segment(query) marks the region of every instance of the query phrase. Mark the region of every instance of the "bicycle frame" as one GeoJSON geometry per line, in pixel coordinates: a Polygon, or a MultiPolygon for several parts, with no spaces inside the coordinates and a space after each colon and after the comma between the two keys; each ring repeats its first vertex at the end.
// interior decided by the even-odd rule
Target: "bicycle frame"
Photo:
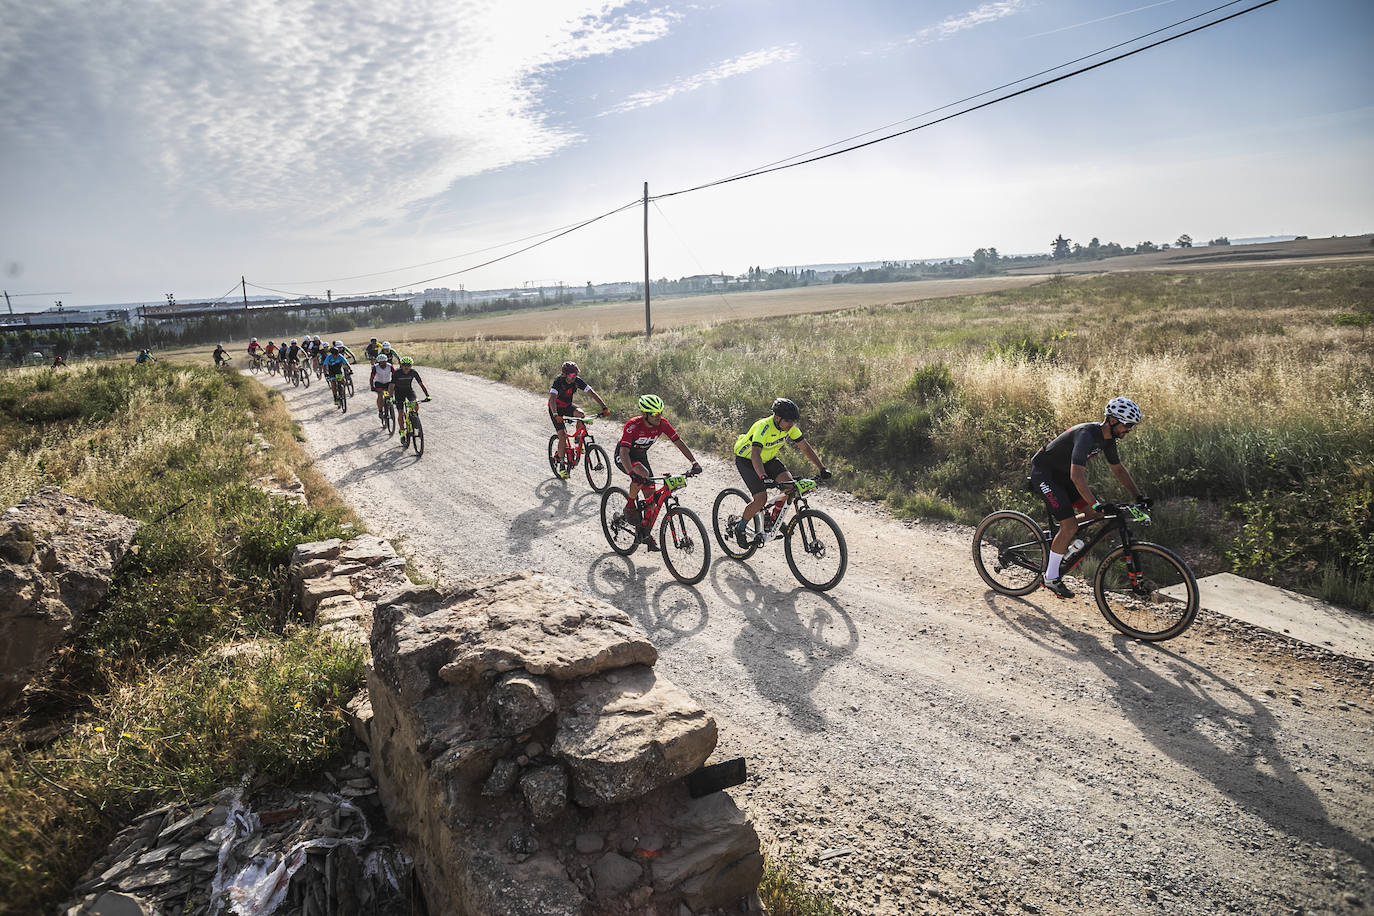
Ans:
{"type": "MultiPolygon", "coordinates": [[[[776,519],[769,528],[766,521],[762,521],[759,535],[764,546],[771,539],[783,536],[791,529],[800,513],[808,509],[809,504],[805,495],[814,491],[819,487],[819,483],[813,479],[803,478],[780,484],[776,483],[770,488],[783,491],[786,499],[776,519]],[[789,519],[789,509],[792,515],[789,519]]],[[[759,512],[761,516],[767,513],[776,500],[770,499],[759,512]]]]}
{"type": "MultiPolygon", "coordinates": [[[[1115,514],[1089,519],[1078,524],[1077,536],[1084,538],[1084,545],[1068,563],[1060,568],[1064,572],[1074,569],[1087,557],[1094,547],[1115,533],[1119,534],[1122,547],[1128,550],[1135,543],[1134,535],[1127,521],[1128,515],[1139,524],[1150,524],[1150,518],[1142,512],[1137,514],[1127,507],[1117,507],[1115,514]],[[1089,531],[1091,536],[1083,537],[1085,531],[1089,531]]],[[[1042,536],[1047,546],[1052,541],[1058,524],[1047,511],[1050,527],[1041,530],[1042,536]]]]}
{"type": "Polygon", "coordinates": [[[419,401],[409,399],[405,401],[402,413],[403,430],[403,434],[408,435],[413,431],[413,419],[418,417],[419,407],[419,401]]]}
{"type": "Polygon", "coordinates": [[[574,432],[568,435],[568,463],[570,467],[575,467],[584,455],[587,445],[596,442],[588,427],[591,418],[579,417],[572,417],[576,424],[574,432]]]}

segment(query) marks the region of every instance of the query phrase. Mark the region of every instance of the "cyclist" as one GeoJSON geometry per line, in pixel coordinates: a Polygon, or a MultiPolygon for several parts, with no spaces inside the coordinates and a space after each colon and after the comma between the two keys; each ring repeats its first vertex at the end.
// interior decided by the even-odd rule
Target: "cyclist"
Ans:
{"type": "Polygon", "coordinates": [[[54,356],[54,359],[50,368],[54,369],[68,367],[63,356],[59,354],[54,356]]]}
{"type": "MultiPolygon", "coordinates": [[[[770,415],[759,420],[745,433],[738,437],[734,445],[736,467],[752,497],[735,526],[735,537],[741,548],[747,548],[749,542],[748,523],[766,505],[768,483],[787,484],[794,479],[784,464],[777,456],[784,444],[790,439],[818,470],[818,479],[829,479],[832,475],[806,440],[798,425],[800,411],[796,403],[786,398],[778,398],[773,402],[770,415]]],[[[778,499],[779,508],[786,501],[785,491],[778,499]]]]}
{"type": "Polygon", "coordinates": [[[274,341],[269,340],[264,350],[264,352],[269,368],[275,368],[278,357],[278,348],[274,341]]]}
{"type": "Polygon", "coordinates": [[[419,384],[425,395],[425,402],[431,399],[429,393],[420,376],[413,368],[413,358],[404,356],[400,361],[400,367],[394,370],[391,377],[390,390],[399,411],[404,411],[406,402],[417,400],[414,390],[414,385],[419,384]]]}
{"type": "Polygon", "coordinates": [[[322,358],[322,368],[324,375],[328,382],[336,403],[338,399],[339,387],[344,384],[344,374],[347,367],[347,361],[337,346],[331,346],[322,358]]]}
{"type": "Polygon", "coordinates": [[[379,418],[384,417],[383,396],[384,392],[388,390],[391,384],[395,367],[389,360],[379,355],[374,361],[371,371],[369,383],[371,390],[375,391],[379,418]]]}
{"type": "Polygon", "coordinates": [[[214,361],[215,367],[221,367],[227,364],[230,358],[228,353],[223,344],[219,343],[212,354],[214,361]]]}
{"type": "Polygon", "coordinates": [[[258,338],[252,337],[246,351],[251,358],[262,356],[262,348],[258,341],[258,338]]]}
{"type": "Polygon", "coordinates": [[[321,369],[321,361],[326,349],[318,334],[314,335],[310,343],[310,347],[309,351],[312,368],[321,369]]]}
{"type": "Polygon", "coordinates": [[[601,406],[600,417],[609,416],[609,409],[597,392],[580,376],[577,364],[571,361],[562,363],[560,374],[553,379],[547,404],[549,414],[559,438],[560,445],[559,454],[564,457],[560,460],[559,476],[565,479],[569,478],[569,468],[571,457],[564,417],[582,417],[586,415],[582,409],[574,406],[573,399],[578,390],[586,391],[601,406]]]}
{"type": "Polygon", "coordinates": [[[304,351],[297,338],[292,338],[288,347],[283,348],[283,356],[288,374],[295,369],[302,358],[304,351]]]}
{"type": "Polygon", "coordinates": [[[152,354],[150,349],[146,348],[141,350],[136,357],[136,364],[142,364],[155,361],[157,360],[152,354]]]}
{"type": "MultiPolygon", "coordinates": [[[[636,500],[642,489],[647,488],[653,472],[647,458],[647,452],[660,435],[668,437],[692,464],[689,475],[701,474],[702,469],[692,452],[666,418],[662,416],[665,406],[661,398],[650,393],[640,396],[637,403],[643,415],[630,418],[625,425],[615,453],[615,465],[629,475],[631,480],[624,516],[631,524],[639,525],[643,522],[642,505],[636,500]]],[[[646,539],[646,545],[650,551],[658,549],[656,542],[650,534],[646,539]]]]}
{"type": "Polygon", "coordinates": [[[378,354],[387,359],[392,363],[398,367],[401,363],[401,355],[394,349],[389,341],[384,341],[378,354]]]}
{"type": "Polygon", "coordinates": [[[1114,476],[1138,503],[1149,503],[1119,459],[1118,442],[1144,419],[1142,411],[1134,401],[1118,396],[1107,402],[1102,422],[1086,422],[1070,428],[1037,451],[1031,461],[1031,487],[1042,496],[1059,527],[1052,542],[1043,584],[1059,598],[1071,598],[1075,595],[1062,580],[1060,570],[1065,553],[1078,529],[1081,511],[1083,521],[1102,517],[1104,504],[1096,500],[1088,483],[1086,471],[1087,462],[1099,453],[1104,455],[1114,476]]]}
{"type": "Polygon", "coordinates": [[[345,359],[344,370],[345,377],[351,378],[352,374],[351,362],[357,362],[357,355],[340,340],[334,340],[333,345],[345,359]]]}
{"type": "Polygon", "coordinates": [[[364,351],[364,355],[369,362],[375,362],[380,352],[381,348],[377,337],[372,337],[369,342],[364,351]]]}

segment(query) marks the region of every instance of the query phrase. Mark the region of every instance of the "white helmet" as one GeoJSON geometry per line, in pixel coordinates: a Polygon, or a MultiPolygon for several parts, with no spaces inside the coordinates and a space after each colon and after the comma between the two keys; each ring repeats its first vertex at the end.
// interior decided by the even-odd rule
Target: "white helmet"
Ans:
{"type": "Polygon", "coordinates": [[[1124,424],[1134,425],[1140,423],[1143,418],[1142,411],[1135,402],[1127,398],[1119,396],[1110,400],[1106,405],[1104,414],[1105,418],[1114,418],[1124,424]]]}
{"type": "Polygon", "coordinates": [[[381,345],[383,349],[390,350],[392,345],[389,341],[383,341],[381,345]]]}
{"type": "Polygon", "coordinates": [[[344,346],[342,340],[335,340],[332,345],[337,348],[340,348],[344,346]]]}
{"type": "Polygon", "coordinates": [[[298,339],[296,338],[292,338],[290,342],[290,344],[294,345],[298,344],[298,339]]]}
{"type": "Polygon", "coordinates": [[[258,338],[254,337],[252,337],[250,342],[257,342],[258,338]]]}
{"type": "Polygon", "coordinates": [[[318,334],[315,334],[313,339],[316,341],[320,341],[321,339],[318,334]]]}

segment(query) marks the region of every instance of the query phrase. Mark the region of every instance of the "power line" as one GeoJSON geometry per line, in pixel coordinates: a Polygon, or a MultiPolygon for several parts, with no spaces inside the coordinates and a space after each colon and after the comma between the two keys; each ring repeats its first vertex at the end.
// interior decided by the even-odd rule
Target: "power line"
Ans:
{"type": "MultiPolygon", "coordinates": [[[[797,167],[848,153],[911,133],[1008,100],[1091,71],[1233,19],[1274,3],[1279,0],[1264,0],[1254,6],[1096,63],[1032,85],[931,121],[868,141],[787,164],[767,166],[707,183],[654,196],[654,200],[685,194],[761,175],[797,167]]],[[[1181,20],[1164,29],[1174,28],[1188,20],[1181,20]]],[[[1142,35],[1124,44],[1140,40],[1142,35]]],[[[1163,29],[1147,34],[1155,34],[1163,29]]]]}

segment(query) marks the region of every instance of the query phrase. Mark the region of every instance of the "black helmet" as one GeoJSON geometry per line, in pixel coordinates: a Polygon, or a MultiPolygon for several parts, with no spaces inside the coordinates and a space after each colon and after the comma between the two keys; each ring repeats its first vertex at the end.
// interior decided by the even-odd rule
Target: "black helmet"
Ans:
{"type": "Polygon", "coordinates": [[[571,361],[565,361],[561,367],[561,372],[565,374],[576,374],[579,370],[579,369],[576,363],[571,361]]]}
{"type": "Polygon", "coordinates": [[[784,420],[796,422],[799,418],[800,412],[798,407],[792,400],[785,398],[778,398],[773,402],[772,409],[772,413],[784,420]]]}

